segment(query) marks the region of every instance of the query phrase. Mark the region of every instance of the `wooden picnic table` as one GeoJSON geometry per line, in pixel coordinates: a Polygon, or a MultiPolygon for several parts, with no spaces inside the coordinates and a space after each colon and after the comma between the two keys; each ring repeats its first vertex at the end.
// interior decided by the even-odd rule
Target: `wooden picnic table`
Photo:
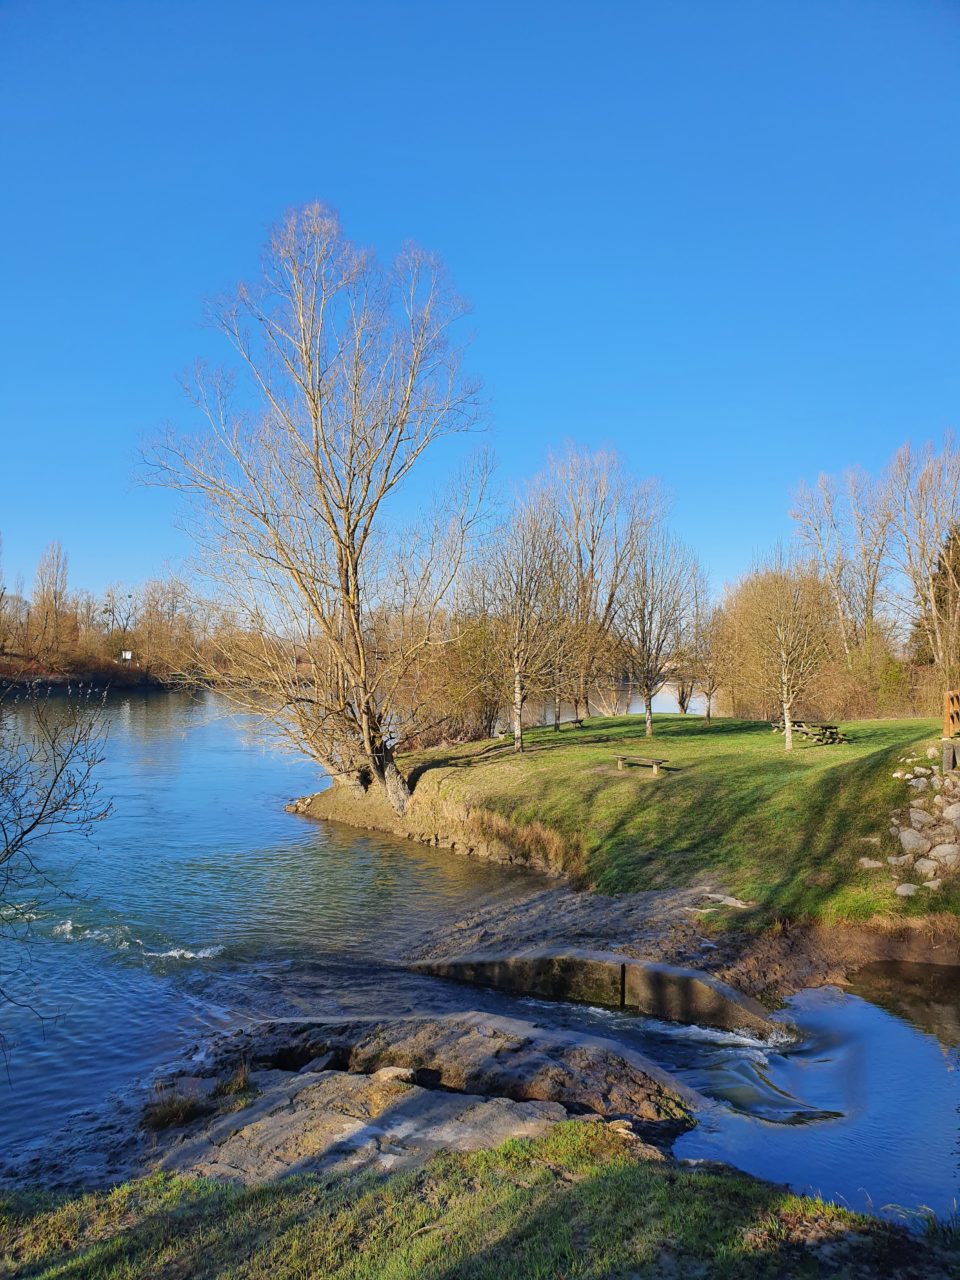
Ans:
{"type": "MultiPolygon", "coordinates": [[[[817,723],[802,721],[793,722],[793,731],[805,738],[822,745],[832,745],[848,743],[849,739],[835,724],[817,723]]],[[[773,731],[785,733],[785,725],[782,718],[772,724],[773,731]]]]}

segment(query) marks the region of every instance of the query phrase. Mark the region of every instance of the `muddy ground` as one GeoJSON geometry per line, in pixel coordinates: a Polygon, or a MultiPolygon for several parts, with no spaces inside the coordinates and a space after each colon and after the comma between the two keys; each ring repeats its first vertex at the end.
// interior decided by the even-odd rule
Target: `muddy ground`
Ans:
{"type": "Polygon", "coordinates": [[[857,925],[785,925],[759,931],[749,928],[750,906],[728,897],[718,887],[705,882],[698,887],[610,897],[560,886],[537,890],[515,903],[485,908],[424,938],[407,959],[450,959],[463,954],[518,952],[539,947],[564,946],[619,952],[642,959],[700,968],[772,1007],[800,989],[827,984],[842,984],[861,966],[879,960],[902,960],[944,965],[960,965],[960,921],[951,915],[857,925]]]}

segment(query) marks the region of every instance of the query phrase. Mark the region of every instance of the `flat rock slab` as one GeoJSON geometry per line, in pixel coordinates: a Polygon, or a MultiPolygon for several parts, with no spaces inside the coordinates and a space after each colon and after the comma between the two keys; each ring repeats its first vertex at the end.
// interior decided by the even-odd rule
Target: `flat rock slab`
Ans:
{"type": "Polygon", "coordinates": [[[297,1076],[294,1085],[271,1084],[252,1105],[181,1139],[162,1156],[158,1167],[184,1174],[207,1176],[254,1184],[297,1173],[337,1170],[343,1173],[369,1169],[384,1171],[417,1165],[439,1150],[470,1151],[496,1146],[510,1138],[540,1136],[556,1122],[569,1118],[566,1109],[557,1103],[537,1101],[524,1102],[431,1090],[390,1078],[327,1071],[297,1076]]]}
{"type": "Polygon", "coordinates": [[[703,971],[635,959],[613,952],[600,952],[565,948],[528,951],[506,955],[483,954],[417,961],[412,968],[432,975],[523,994],[631,1010],[660,1019],[782,1038],[785,1025],[773,1022],[762,1005],[703,971]]]}
{"type": "Polygon", "coordinates": [[[49,1186],[110,1186],[158,1168],[254,1183],[304,1171],[387,1169],[415,1165],[440,1149],[469,1151],[497,1145],[509,1138],[536,1136],[561,1119],[592,1115],[598,1122],[628,1120],[633,1133],[655,1156],[694,1123],[691,1112],[705,1100],[630,1048],[605,1039],[541,1027],[521,1019],[471,1012],[436,1018],[278,1019],[213,1039],[201,1064],[192,1059],[164,1078],[165,1091],[209,1098],[245,1064],[254,1094],[241,1106],[223,1098],[220,1112],[199,1117],[186,1126],[150,1132],[143,1127],[144,1108],[157,1097],[147,1086],[35,1147],[0,1160],[0,1183],[42,1182],[49,1186]]]}

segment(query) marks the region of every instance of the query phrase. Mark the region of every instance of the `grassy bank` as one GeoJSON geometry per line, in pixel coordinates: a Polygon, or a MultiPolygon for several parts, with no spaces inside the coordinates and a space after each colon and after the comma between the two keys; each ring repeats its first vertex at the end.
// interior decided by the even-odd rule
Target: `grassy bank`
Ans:
{"type": "Polygon", "coordinates": [[[330,1182],[316,1177],[294,1178],[249,1190],[205,1181],[156,1176],[103,1194],[61,1199],[17,1195],[0,1204],[0,1274],[78,1280],[149,1280],[188,1276],[196,1280],[292,1280],[296,1279],[485,1280],[663,1275],[738,1276],[882,1274],[949,1275],[950,1239],[938,1254],[929,1244],[835,1208],[726,1171],[690,1170],[636,1156],[628,1142],[605,1126],[570,1121],[537,1141],[512,1141],[493,1151],[435,1157],[423,1170],[389,1177],[330,1182]]]}
{"type": "MultiPolygon", "coordinates": [[[[892,775],[900,756],[936,740],[940,726],[932,720],[863,721],[845,725],[850,744],[821,747],[801,741],[790,755],[768,725],[722,719],[707,727],[700,717],[656,717],[654,739],[646,739],[641,717],[588,720],[582,729],[534,729],[523,757],[514,756],[509,742],[490,741],[421,753],[403,761],[417,785],[407,821],[408,832],[428,839],[431,830],[454,835],[459,842],[498,840],[534,861],[548,862],[602,892],[617,893],[688,884],[707,877],[756,907],[751,924],[777,919],[836,921],[960,910],[960,878],[945,883],[941,894],[897,899],[891,872],[860,870],[858,858],[899,852],[887,831],[889,811],[904,804],[909,793],[892,775]],[[658,778],[647,768],[616,769],[617,753],[664,756],[670,764],[658,778]]],[[[319,815],[364,821],[364,815],[341,797],[326,797],[312,810],[319,815]]],[[[373,801],[371,824],[391,828],[392,814],[378,812],[373,801]]]]}

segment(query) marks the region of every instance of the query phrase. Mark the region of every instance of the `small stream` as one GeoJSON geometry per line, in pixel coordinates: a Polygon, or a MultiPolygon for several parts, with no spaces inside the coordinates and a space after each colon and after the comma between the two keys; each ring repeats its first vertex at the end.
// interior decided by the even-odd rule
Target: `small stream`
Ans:
{"type": "Polygon", "coordinates": [[[892,1215],[928,1208],[946,1217],[960,1200],[960,971],[913,965],[871,965],[846,989],[825,988],[796,995],[780,1015],[800,1028],[800,1041],[773,1045],[710,1030],[671,1026],[617,1012],[510,997],[408,972],[398,962],[424,932],[486,905],[507,904],[541,884],[536,877],[399,841],[305,821],[283,812],[283,802],[320,784],[315,768],[246,737],[212,694],[119,695],[108,704],[111,732],[102,780],[115,809],[90,846],[63,841],[45,847],[45,867],[69,894],[39,905],[30,944],[0,942],[0,972],[7,990],[49,1017],[42,1023],[31,1009],[0,1005],[0,1027],[8,1047],[8,1075],[0,1077],[0,1153],[56,1132],[73,1112],[102,1105],[107,1096],[160,1068],[200,1037],[263,1016],[396,1016],[480,1009],[612,1037],[644,1053],[705,1097],[698,1125],[675,1144],[678,1158],[724,1160],[749,1172],[862,1209],[892,1215]]]}

